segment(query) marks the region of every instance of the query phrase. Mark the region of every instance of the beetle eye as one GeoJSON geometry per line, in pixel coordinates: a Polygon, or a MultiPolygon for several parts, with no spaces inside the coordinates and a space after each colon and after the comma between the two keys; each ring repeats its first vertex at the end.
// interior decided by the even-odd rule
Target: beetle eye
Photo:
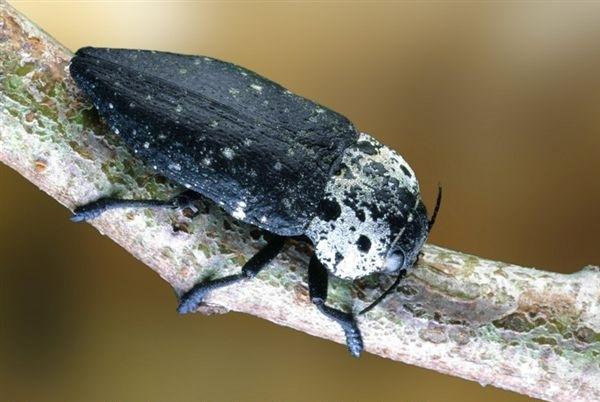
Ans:
{"type": "Polygon", "coordinates": [[[390,254],[390,256],[394,256],[402,258],[404,255],[403,251],[400,249],[395,249],[397,250],[393,250],[390,254]]]}
{"type": "Polygon", "coordinates": [[[385,271],[390,273],[396,271],[401,268],[404,264],[406,259],[405,254],[402,249],[395,249],[390,252],[387,257],[385,267],[385,271]]]}

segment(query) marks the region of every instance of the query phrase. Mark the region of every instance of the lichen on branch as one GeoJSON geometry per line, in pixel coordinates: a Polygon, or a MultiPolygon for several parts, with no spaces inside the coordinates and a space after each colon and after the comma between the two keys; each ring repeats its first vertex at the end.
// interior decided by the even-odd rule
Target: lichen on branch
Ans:
{"type": "MultiPolygon", "coordinates": [[[[416,269],[384,303],[359,319],[367,352],[548,400],[565,401],[600,401],[600,268],[590,266],[569,276],[492,261],[427,244],[416,269]]],[[[68,208],[108,195],[144,198],[166,198],[181,190],[150,171],[131,155],[100,121],[92,106],[82,98],[66,72],[72,54],[4,2],[0,0],[0,159],[68,208]]],[[[199,280],[234,273],[264,242],[261,233],[254,228],[235,221],[210,202],[198,203],[197,211],[111,211],[92,224],[154,270],[179,293],[199,280]]],[[[321,315],[309,301],[306,280],[309,245],[290,241],[283,254],[268,268],[251,281],[216,291],[208,297],[204,312],[240,311],[342,343],[343,335],[338,326],[321,315]]],[[[333,305],[356,312],[371,302],[393,279],[380,274],[351,283],[332,278],[330,300],[333,305]]]]}

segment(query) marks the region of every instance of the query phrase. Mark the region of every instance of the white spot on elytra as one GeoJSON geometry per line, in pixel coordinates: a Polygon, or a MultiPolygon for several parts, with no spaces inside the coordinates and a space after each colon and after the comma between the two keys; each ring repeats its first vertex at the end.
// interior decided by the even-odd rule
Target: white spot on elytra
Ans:
{"type": "Polygon", "coordinates": [[[267,222],[267,218],[266,216],[262,216],[260,219],[261,224],[262,223],[266,223],[267,222]]]}
{"type": "Polygon", "coordinates": [[[150,143],[146,141],[145,143],[144,141],[143,147],[146,149],[148,149],[150,144],[148,144],[150,143]]]}
{"type": "Polygon", "coordinates": [[[243,140],[243,144],[246,146],[250,146],[252,144],[252,140],[248,138],[247,138],[243,140]]]}
{"type": "Polygon", "coordinates": [[[326,111],[322,108],[316,108],[315,111],[316,113],[321,114],[325,112],[326,111]]]}
{"type": "Polygon", "coordinates": [[[207,157],[203,159],[203,164],[207,166],[210,166],[212,162],[210,158],[207,157]]]}
{"type": "Polygon", "coordinates": [[[222,153],[227,159],[231,160],[234,158],[235,154],[235,152],[230,148],[227,147],[222,149],[222,153]]]}
{"type": "Polygon", "coordinates": [[[180,171],[181,169],[181,165],[178,163],[172,163],[168,165],[168,168],[171,170],[180,171]]]}
{"type": "Polygon", "coordinates": [[[178,104],[176,107],[176,112],[181,113],[183,111],[183,107],[182,106],[178,104]]]}
{"type": "Polygon", "coordinates": [[[251,84],[250,87],[258,92],[262,92],[263,87],[259,85],[255,84],[251,84]]]}
{"type": "Polygon", "coordinates": [[[112,103],[109,103],[108,105],[109,109],[113,109],[114,107],[112,103]]]}
{"type": "Polygon", "coordinates": [[[218,121],[214,120],[212,122],[211,120],[210,126],[214,128],[218,126],[219,125],[218,121]]]}
{"type": "Polygon", "coordinates": [[[179,71],[180,75],[181,73],[182,75],[187,73],[187,69],[183,68],[182,67],[179,71]]]}
{"type": "Polygon", "coordinates": [[[117,134],[121,133],[120,132],[118,128],[114,128],[114,132],[117,134]]]}
{"type": "Polygon", "coordinates": [[[239,90],[235,88],[229,88],[228,92],[232,95],[236,95],[239,94],[239,90]]]}
{"type": "Polygon", "coordinates": [[[147,94],[145,98],[147,100],[151,100],[152,99],[152,95],[148,94],[147,94]]]}
{"type": "Polygon", "coordinates": [[[274,168],[275,170],[280,171],[283,167],[283,165],[279,161],[275,163],[274,168]]]}
{"type": "Polygon", "coordinates": [[[243,220],[246,216],[244,209],[246,207],[246,203],[244,201],[240,201],[239,203],[238,201],[237,207],[232,214],[233,217],[240,220],[243,220]]]}

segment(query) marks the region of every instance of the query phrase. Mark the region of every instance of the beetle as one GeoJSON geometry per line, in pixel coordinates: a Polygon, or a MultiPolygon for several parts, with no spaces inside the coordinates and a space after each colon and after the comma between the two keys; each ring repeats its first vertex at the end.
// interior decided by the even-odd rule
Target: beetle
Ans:
{"type": "Polygon", "coordinates": [[[93,219],[108,209],[127,207],[183,207],[203,196],[214,201],[235,218],[271,233],[273,238],[241,268],[241,273],[196,284],[182,295],[178,309],[180,313],[193,312],[211,290],[254,277],[281,251],[287,238],[302,237],[312,243],[313,251],[308,268],[309,298],[323,314],[338,323],[345,333],[347,347],[352,355],[358,357],[363,349],[362,337],[353,314],[327,306],[328,274],[352,281],[377,272],[397,273],[396,282],[361,313],[368,311],[388,295],[414,264],[435,220],[441,199],[440,187],[434,213],[429,220],[414,172],[400,155],[367,134],[359,132],[347,118],[323,106],[293,93],[280,85],[245,68],[213,58],[154,51],[86,47],[77,51],[70,64],[70,74],[80,89],[92,102],[105,122],[139,158],[160,174],[188,189],[168,200],[127,200],[104,198],[76,208],[72,220],[79,222],[93,219]]]}

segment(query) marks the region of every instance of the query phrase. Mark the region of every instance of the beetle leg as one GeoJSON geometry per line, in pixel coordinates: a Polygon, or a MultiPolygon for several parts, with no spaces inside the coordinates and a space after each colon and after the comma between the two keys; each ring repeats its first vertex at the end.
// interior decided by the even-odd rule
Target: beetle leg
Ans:
{"type": "Polygon", "coordinates": [[[270,262],[279,254],[282,249],[285,242],[285,237],[276,236],[271,240],[249,260],[243,265],[241,273],[213,280],[196,284],[181,297],[178,312],[184,314],[195,311],[207,293],[213,290],[230,285],[245,279],[250,279],[254,277],[270,262]]]}
{"type": "Polygon", "coordinates": [[[194,201],[202,197],[199,193],[189,190],[187,190],[167,200],[158,200],[154,199],[144,200],[122,199],[110,198],[111,197],[102,198],[82,206],[76,207],[71,220],[75,222],[87,221],[96,218],[106,211],[111,209],[124,208],[145,208],[149,207],[160,208],[183,208],[189,205],[194,201]]]}
{"type": "Polygon", "coordinates": [[[309,263],[308,280],[310,299],[323,314],[337,322],[341,326],[345,333],[347,346],[351,354],[355,357],[359,357],[363,349],[363,343],[361,334],[353,315],[328,306],[325,303],[327,298],[328,286],[328,273],[324,265],[318,259],[314,253],[309,263]]]}

